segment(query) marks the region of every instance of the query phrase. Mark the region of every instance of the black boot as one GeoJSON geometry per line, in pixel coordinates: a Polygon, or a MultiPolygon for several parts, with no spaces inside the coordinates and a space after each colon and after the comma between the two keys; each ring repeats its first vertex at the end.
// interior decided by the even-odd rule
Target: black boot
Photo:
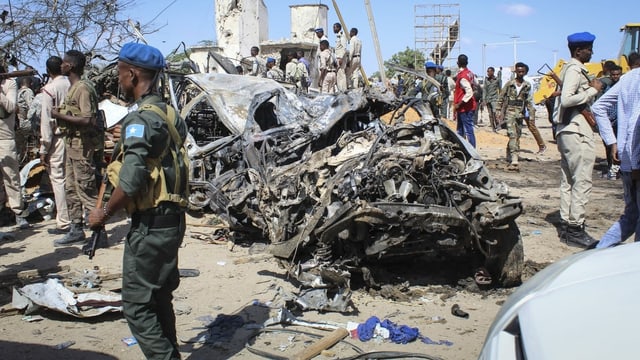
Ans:
{"type": "Polygon", "coordinates": [[[69,231],[62,239],[54,240],[54,246],[65,246],[85,242],[86,238],[83,228],[82,223],[72,223],[69,231]]]}
{"type": "Polygon", "coordinates": [[[573,225],[569,225],[563,239],[567,244],[567,245],[572,246],[584,248],[589,248],[594,245],[597,241],[586,232],[584,224],[577,226],[573,225]]]}

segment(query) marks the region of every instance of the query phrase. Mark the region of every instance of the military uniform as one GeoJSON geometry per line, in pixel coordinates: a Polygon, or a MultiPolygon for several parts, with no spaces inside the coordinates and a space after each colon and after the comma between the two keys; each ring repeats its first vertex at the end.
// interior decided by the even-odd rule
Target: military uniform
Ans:
{"type": "Polygon", "coordinates": [[[483,101],[488,111],[490,123],[493,129],[494,130],[498,130],[500,126],[497,122],[496,111],[499,111],[498,102],[500,94],[501,88],[501,80],[499,77],[495,77],[491,78],[485,77],[484,83],[483,96],[483,101]]]}
{"type": "MultiPolygon", "coordinates": [[[[598,93],[598,89],[591,86],[587,76],[588,72],[581,60],[573,57],[563,66],[559,77],[562,81],[561,95],[557,98],[554,110],[554,120],[557,124],[557,143],[561,158],[561,166],[562,174],[560,186],[560,217],[567,226],[567,231],[563,233],[562,240],[582,246],[590,246],[595,240],[586,233],[584,226],[586,207],[592,189],[592,173],[595,161],[595,135],[593,130],[582,113],[581,109],[589,109],[598,93]]],[[[568,36],[569,47],[572,43],[583,44],[584,48],[593,43],[595,36],[588,33],[579,33],[568,36]]]]}
{"type": "MultiPolygon", "coordinates": [[[[0,86],[0,169],[4,186],[0,186],[0,207],[4,207],[7,202],[10,209],[17,215],[21,214],[23,209],[23,202],[20,189],[20,182],[19,165],[16,150],[15,133],[17,85],[15,79],[3,79],[0,86]]],[[[16,217],[16,221],[24,221],[24,219],[16,217]]],[[[28,226],[28,224],[24,225],[20,224],[22,228],[28,226]]]]}
{"type": "MultiPolygon", "coordinates": [[[[99,142],[103,141],[96,130],[95,126],[91,124],[83,126],[72,124],[59,120],[58,125],[64,136],[66,157],[65,162],[65,186],[69,218],[76,229],[82,229],[83,217],[83,207],[89,211],[94,209],[97,198],[95,152],[99,142]]],[[[75,116],[95,118],[98,109],[97,96],[95,90],[89,82],[81,80],[73,84],[66,95],[63,106],[58,110],[62,112],[78,112],[73,114],[75,116]]]]}
{"type": "MultiPolygon", "coordinates": [[[[132,333],[138,341],[145,356],[149,359],[179,358],[172,300],[172,292],[179,286],[178,259],[178,249],[183,240],[185,229],[185,208],[171,202],[163,202],[156,207],[141,211],[136,209],[131,215],[131,228],[127,236],[123,259],[123,279],[122,294],[124,313],[132,333]]],[[[167,187],[172,190],[176,182],[180,181],[178,187],[181,194],[186,194],[188,172],[185,163],[179,170],[174,167],[172,156],[166,154],[167,144],[173,145],[166,121],[152,111],[132,111],[123,121],[123,136],[115,149],[124,151],[122,168],[119,173],[119,185],[130,198],[134,198],[142,192],[148,192],[146,158],[158,158],[165,153],[162,163],[167,179],[167,187]]],[[[164,111],[167,107],[157,95],[149,95],[139,100],[134,106],[142,107],[146,104],[154,104],[164,111]]],[[[183,142],[186,137],[187,131],[186,123],[177,115],[172,121],[183,142]]],[[[113,158],[118,158],[117,151],[113,158]]]]}
{"type": "Polygon", "coordinates": [[[347,87],[346,66],[348,61],[347,46],[347,40],[343,30],[340,30],[336,35],[335,55],[337,62],[336,84],[337,84],[338,91],[345,91],[347,87]]]}
{"type": "Polygon", "coordinates": [[[267,70],[265,77],[276,81],[284,81],[285,79],[284,73],[283,73],[281,69],[275,66],[274,66],[267,70]]]}
{"type": "MultiPolygon", "coordinates": [[[[184,144],[187,134],[187,125],[172,107],[165,104],[159,96],[147,91],[154,81],[145,76],[137,76],[138,82],[122,82],[123,91],[136,99],[127,116],[123,119],[122,136],[115,147],[112,162],[107,168],[107,177],[114,190],[104,192],[111,195],[102,208],[92,211],[89,218],[93,229],[103,226],[111,212],[125,207],[131,218],[131,226],[124,246],[122,292],[123,312],[131,331],[147,359],[180,359],[172,303],[172,292],[179,286],[178,251],[183,239],[185,230],[185,214],[188,198],[188,161],[184,144]]],[[[119,55],[118,69],[133,67],[158,73],[165,67],[164,57],[158,49],[140,43],[128,43],[123,46],[119,55]]]]}
{"type": "Polygon", "coordinates": [[[42,92],[43,96],[41,107],[40,134],[40,154],[44,154],[48,159],[48,165],[47,170],[54,194],[56,209],[56,225],[58,230],[68,230],[71,223],[69,216],[65,188],[65,168],[66,160],[64,139],[61,131],[58,127],[55,119],[51,117],[51,110],[55,107],[63,102],[69,89],[70,85],[69,80],[64,76],[58,75],[45,85],[42,92]]]}
{"type": "Polygon", "coordinates": [[[572,109],[576,106],[584,104],[590,105],[599,91],[589,86],[589,82],[582,72],[587,71],[585,66],[577,60],[572,58],[562,69],[560,77],[563,81],[562,93],[556,102],[556,109],[558,126],[557,131],[557,142],[561,157],[561,166],[562,170],[560,214],[561,218],[571,225],[583,225],[585,218],[586,208],[592,185],[592,173],[595,161],[595,137],[594,132],[581,113],[572,109]]]}
{"type": "Polygon", "coordinates": [[[515,79],[507,82],[501,92],[498,103],[498,108],[506,125],[509,140],[507,146],[507,158],[510,163],[514,165],[518,165],[519,152],[520,148],[520,139],[522,131],[522,123],[525,117],[525,109],[531,105],[530,99],[531,87],[530,82],[523,80],[519,87],[515,79]]]}
{"type": "Polygon", "coordinates": [[[349,85],[351,88],[355,88],[359,87],[359,77],[358,71],[360,67],[361,63],[362,47],[362,42],[358,36],[355,35],[350,38],[349,45],[349,56],[350,60],[348,69],[346,74],[349,85]]]}
{"type": "Polygon", "coordinates": [[[336,67],[335,60],[329,49],[324,49],[320,54],[320,64],[319,68],[321,73],[326,70],[324,77],[321,77],[321,93],[333,93],[336,82],[336,67]]]}

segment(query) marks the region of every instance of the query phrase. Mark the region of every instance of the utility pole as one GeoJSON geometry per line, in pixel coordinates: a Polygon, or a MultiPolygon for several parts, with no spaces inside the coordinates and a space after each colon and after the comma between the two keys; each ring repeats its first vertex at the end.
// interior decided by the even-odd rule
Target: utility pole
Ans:
{"type": "MultiPolygon", "coordinates": [[[[345,35],[348,41],[350,41],[350,33],[348,28],[343,18],[337,3],[336,0],[332,0],[334,8],[338,17],[342,27],[345,35]]],[[[369,87],[370,85],[365,71],[361,63],[359,67],[359,68],[361,75],[362,75],[365,86],[369,87]]]]}
{"type": "Polygon", "coordinates": [[[384,69],[384,63],[382,57],[381,51],[374,19],[372,10],[370,0],[365,0],[365,4],[366,8],[372,35],[374,46],[379,67],[379,71],[383,85],[386,87],[387,82],[386,75],[384,69]]]}
{"type": "Polygon", "coordinates": [[[519,36],[512,36],[513,41],[509,42],[489,43],[483,43],[482,56],[483,71],[487,70],[486,69],[486,46],[490,46],[513,45],[513,53],[514,59],[513,64],[517,63],[517,44],[525,44],[536,43],[536,41],[517,41],[519,38],[519,36]]]}

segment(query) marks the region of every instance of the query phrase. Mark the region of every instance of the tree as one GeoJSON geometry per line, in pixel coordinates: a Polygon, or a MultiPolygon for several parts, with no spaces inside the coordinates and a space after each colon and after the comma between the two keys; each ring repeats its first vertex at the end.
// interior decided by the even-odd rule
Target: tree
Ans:
{"type": "Polygon", "coordinates": [[[134,0],[24,0],[11,2],[0,15],[0,43],[7,57],[7,51],[22,61],[40,60],[49,54],[59,55],[71,49],[76,49],[86,53],[97,53],[112,54],[117,52],[122,44],[135,39],[134,33],[143,34],[153,32],[121,16],[134,4],[134,0]]]}
{"type": "MultiPolygon", "coordinates": [[[[421,69],[425,61],[425,57],[423,53],[419,51],[411,49],[407,46],[406,49],[393,55],[387,62],[405,67],[421,69]]],[[[386,74],[388,78],[392,77],[395,71],[391,69],[387,69],[386,74]]]]}

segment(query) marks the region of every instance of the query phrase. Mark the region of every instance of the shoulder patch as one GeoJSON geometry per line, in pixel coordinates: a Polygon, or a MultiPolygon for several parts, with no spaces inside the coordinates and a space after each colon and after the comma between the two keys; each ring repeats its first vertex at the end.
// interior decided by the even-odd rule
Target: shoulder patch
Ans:
{"type": "Polygon", "coordinates": [[[136,137],[140,138],[144,137],[145,126],[141,124],[133,124],[127,126],[126,131],[125,139],[127,139],[132,137],[136,137]]]}

